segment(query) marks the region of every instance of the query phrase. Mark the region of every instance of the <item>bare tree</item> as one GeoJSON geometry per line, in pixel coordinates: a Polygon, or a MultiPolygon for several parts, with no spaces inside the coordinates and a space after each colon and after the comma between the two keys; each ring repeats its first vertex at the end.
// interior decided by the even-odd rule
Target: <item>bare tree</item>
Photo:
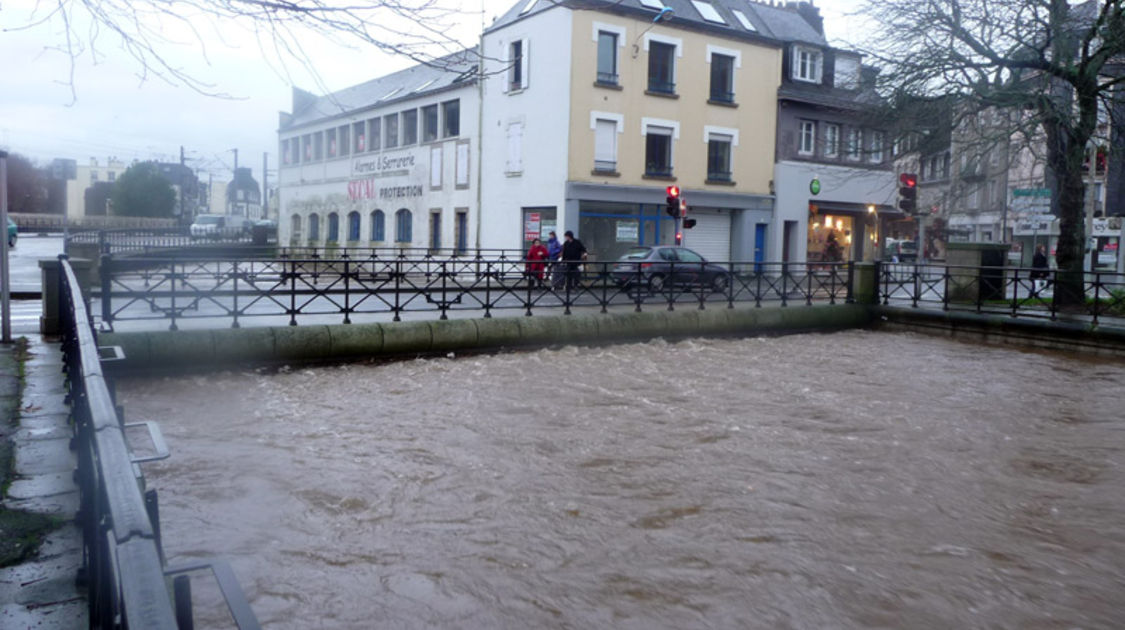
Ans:
{"type": "Polygon", "coordinates": [[[46,211],[47,188],[47,179],[43,169],[39,168],[28,158],[20,154],[12,153],[8,155],[7,170],[9,211],[16,213],[40,213],[46,211]]]}
{"type": "MultiPolygon", "coordinates": [[[[883,87],[900,106],[931,102],[939,96],[956,100],[954,128],[964,119],[1001,111],[1005,136],[1020,144],[1013,153],[1036,153],[1046,163],[1045,184],[1053,190],[1052,207],[1059,217],[1060,231],[1056,257],[1060,271],[1056,294],[1063,304],[1082,303],[1083,257],[1086,240],[1083,219],[1085,165],[1088,151],[1096,137],[1100,103],[1103,113],[1120,110],[1125,69],[1120,65],[1125,54],[1125,0],[1092,0],[1076,5],[1060,0],[865,0],[863,12],[877,25],[864,52],[882,66],[883,87]]],[[[907,110],[904,121],[918,118],[907,110]]],[[[995,137],[983,144],[994,144],[995,137]]]]}
{"type": "MultiPolygon", "coordinates": [[[[141,80],[153,78],[215,96],[228,96],[219,89],[174,60],[171,51],[186,48],[198,52],[209,65],[217,47],[255,45],[280,75],[288,77],[288,63],[297,63],[317,77],[308,54],[309,46],[317,38],[366,50],[373,49],[426,64],[435,64],[448,55],[465,47],[455,38],[455,28],[464,15],[457,0],[40,0],[27,22],[4,27],[4,31],[50,27],[58,39],[48,46],[69,56],[71,97],[76,98],[74,75],[77,60],[85,56],[98,63],[108,47],[122,50],[135,61],[141,80]]],[[[360,64],[359,59],[343,62],[360,64]]]]}

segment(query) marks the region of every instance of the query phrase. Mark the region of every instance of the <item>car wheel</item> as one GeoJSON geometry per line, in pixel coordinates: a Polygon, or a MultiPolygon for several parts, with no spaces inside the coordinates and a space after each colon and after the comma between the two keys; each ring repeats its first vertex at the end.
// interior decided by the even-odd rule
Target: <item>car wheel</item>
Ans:
{"type": "Polygon", "coordinates": [[[713,277],[711,284],[712,290],[717,293],[725,293],[728,286],[728,279],[726,275],[722,274],[718,274],[713,277]]]}
{"type": "Polygon", "coordinates": [[[655,293],[661,292],[664,286],[665,279],[663,275],[655,274],[648,278],[648,288],[655,293]]]}

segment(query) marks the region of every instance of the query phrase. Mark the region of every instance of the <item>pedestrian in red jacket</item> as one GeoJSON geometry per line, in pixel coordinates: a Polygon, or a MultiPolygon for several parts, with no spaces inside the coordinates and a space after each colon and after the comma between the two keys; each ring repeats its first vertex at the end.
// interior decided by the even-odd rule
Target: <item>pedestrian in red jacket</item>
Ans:
{"type": "Polygon", "coordinates": [[[546,247],[542,245],[540,239],[534,239],[526,257],[527,261],[527,274],[530,281],[540,288],[544,286],[544,279],[545,261],[548,257],[548,251],[546,247]]]}

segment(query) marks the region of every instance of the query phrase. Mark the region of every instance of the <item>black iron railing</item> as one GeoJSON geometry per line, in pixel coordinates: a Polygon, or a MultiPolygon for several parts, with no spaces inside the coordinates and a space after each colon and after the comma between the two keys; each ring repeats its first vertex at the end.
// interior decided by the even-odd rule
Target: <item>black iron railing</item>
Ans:
{"type": "Polygon", "coordinates": [[[1055,320],[1064,312],[1069,317],[1083,318],[1096,325],[1109,317],[1125,321],[1125,274],[1098,272],[1085,273],[1075,285],[1076,295],[1069,300],[1062,300],[1061,272],[1023,267],[1004,267],[878,263],[879,301],[885,305],[898,305],[926,308],[1055,320]]]}
{"type": "Polygon", "coordinates": [[[238,328],[246,318],[274,318],[263,323],[282,324],[399,320],[408,315],[445,319],[457,311],[471,316],[492,317],[495,311],[519,311],[528,316],[538,313],[571,313],[576,306],[606,312],[612,307],[672,309],[693,304],[698,308],[733,307],[735,303],[814,304],[850,300],[852,266],[844,263],[811,266],[792,263],[656,263],[588,262],[569,267],[567,263],[463,259],[322,259],[218,260],[146,259],[140,267],[137,260],[104,256],[101,262],[100,286],[94,295],[100,306],[101,326],[109,328],[124,322],[163,320],[175,331],[185,319],[211,318],[238,328]]]}
{"type": "Polygon", "coordinates": [[[212,569],[238,628],[251,629],[260,627],[227,563],[216,558],[184,567],[165,567],[162,547],[157,492],[147,488],[138,464],[168,456],[159,428],[153,423],[125,423],[103,371],[95,331],[73,269],[65,259],[60,260],[60,314],[63,326],[63,352],[68,391],[67,398],[74,421],[80,503],[77,520],[83,532],[83,561],[78,579],[87,587],[90,628],[176,629],[192,627],[190,584],[185,572],[212,569]],[[127,428],[147,427],[155,455],[146,456],[135,455],[126,438],[127,428]],[[169,597],[168,580],[171,576],[175,602],[169,597]]]}

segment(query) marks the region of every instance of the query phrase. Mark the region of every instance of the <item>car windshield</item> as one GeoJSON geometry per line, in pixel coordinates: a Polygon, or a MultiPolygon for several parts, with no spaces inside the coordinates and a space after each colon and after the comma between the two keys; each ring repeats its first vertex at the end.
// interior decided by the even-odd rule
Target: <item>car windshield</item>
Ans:
{"type": "Polygon", "coordinates": [[[627,251],[619,260],[642,260],[647,258],[651,251],[651,248],[645,247],[635,247],[627,251]]]}
{"type": "Polygon", "coordinates": [[[200,216],[196,218],[196,223],[200,225],[214,225],[221,224],[223,217],[213,216],[200,216]]]}
{"type": "Polygon", "coordinates": [[[678,252],[679,259],[684,262],[699,263],[704,261],[703,257],[697,253],[689,249],[679,249],[678,252]]]}

